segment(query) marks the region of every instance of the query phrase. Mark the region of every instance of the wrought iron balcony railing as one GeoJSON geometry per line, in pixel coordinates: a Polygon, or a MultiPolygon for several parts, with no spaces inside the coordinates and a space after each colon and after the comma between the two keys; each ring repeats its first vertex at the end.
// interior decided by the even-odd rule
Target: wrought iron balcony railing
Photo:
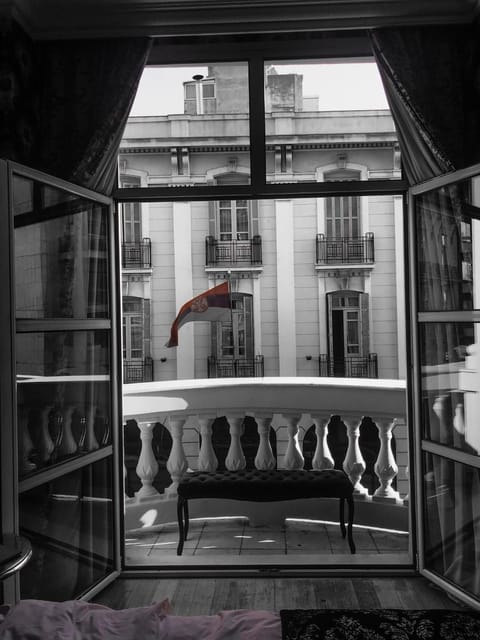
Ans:
{"type": "Polygon", "coordinates": [[[122,242],[122,268],[126,269],[145,268],[151,268],[152,264],[151,255],[151,238],[144,238],[139,242],[122,242]]]}
{"type": "Polygon", "coordinates": [[[220,359],[213,356],[208,356],[208,378],[215,378],[238,377],[264,377],[264,360],[263,355],[258,355],[253,358],[241,358],[237,359],[225,358],[220,359]]]}
{"type": "Polygon", "coordinates": [[[213,266],[219,264],[262,265],[262,243],[261,236],[256,235],[248,240],[241,240],[221,241],[212,236],[206,236],[206,266],[213,266]]]}
{"type": "Polygon", "coordinates": [[[153,360],[151,357],[147,357],[142,360],[123,360],[123,381],[125,384],[142,382],[148,382],[153,381],[153,360]]]}
{"type": "Polygon", "coordinates": [[[370,232],[362,236],[356,237],[328,238],[323,234],[317,234],[316,245],[316,264],[370,264],[374,262],[374,234],[370,232]]]}
{"type": "Polygon", "coordinates": [[[343,377],[366,378],[378,378],[378,361],[376,353],[371,353],[364,357],[358,356],[349,356],[344,359],[337,360],[328,356],[327,354],[320,354],[319,359],[319,376],[324,377],[343,377]]]}

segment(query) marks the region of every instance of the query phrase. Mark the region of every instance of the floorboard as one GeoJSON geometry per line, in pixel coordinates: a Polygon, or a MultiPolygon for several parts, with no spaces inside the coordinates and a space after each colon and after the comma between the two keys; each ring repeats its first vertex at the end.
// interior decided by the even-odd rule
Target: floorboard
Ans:
{"type": "Polygon", "coordinates": [[[150,578],[135,578],[121,577],[103,590],[93,601],[116,609],[145,606],[169,598],[175,615],[195,615],[214,614],[221,610],[238,609],[275,610],[301,608],[342,608],[461,609],[462,605],[420,576],[406,577],[389,577],[357,578],[339,577],[297,578],[293,577],[265,578],[179,578],[171,579],[154,577],[150,578]]]}

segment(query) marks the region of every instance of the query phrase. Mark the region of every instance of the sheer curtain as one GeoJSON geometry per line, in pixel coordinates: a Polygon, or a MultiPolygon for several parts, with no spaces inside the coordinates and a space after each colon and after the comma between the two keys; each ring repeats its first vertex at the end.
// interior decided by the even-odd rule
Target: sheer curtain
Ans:
{"type": "MultiPolygon", "coordinates": [[[[371,42],[398,133],[405,178],[412,185],[480,161],[480,65],[479,28],[473,25],[456,25],[446,27],[386,28],[371,32],[371,42]]],[[[480,596],[480,553],[479,520],[480,486],[478,469],[436,455],[426,454],[423,481],[425,488],[426,500],[425,521],[427,566],[475,595],[480,596]]],[[[458,184],[433,191],[416,199],[416,233],[418,257],[418,303],[420,311],[461,311],[473,308],[472,299],[464,295],[469,283],[462,272],[469,259],[464,252],[465,245],[462,227],[468,217],[464,206],[469,197],[458,184]]],[[[465,365],[463,349],[470,336],[461,323],[436,322],[420,325],[423,402],[421,437],[474,454],[478,453],[466,446],[458,416],[459,401],[463,402],[455,387],[456,369],[465,365]]]]}

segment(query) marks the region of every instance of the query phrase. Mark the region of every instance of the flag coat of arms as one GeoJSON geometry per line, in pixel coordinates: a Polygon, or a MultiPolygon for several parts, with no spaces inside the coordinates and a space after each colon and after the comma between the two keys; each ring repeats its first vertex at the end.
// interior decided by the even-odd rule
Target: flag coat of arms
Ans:
{"type": "Polygon", "coordinates": [[[230,319],[231,315],[231,305],[229,283],[226,281],[221,284],[214,287],[194,297],[183,305],[177,315],[171,327],[170,338],[165,347],[172,347],[178,346],[178,331],[180,327],[189,322],[198,321],[207,321],[211,322],[230,319]]]}

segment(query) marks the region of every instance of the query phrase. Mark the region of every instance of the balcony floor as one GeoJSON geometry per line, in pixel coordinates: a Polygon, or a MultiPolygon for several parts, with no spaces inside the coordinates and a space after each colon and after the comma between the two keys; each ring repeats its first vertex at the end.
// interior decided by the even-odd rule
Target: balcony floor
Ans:
{"type": "Polygon", "coordinates": [[[376,564],[409,564],[409,534],[404,532],[396,532],[354,525],[353,534],[357,552],[352,557],[346,540],[342,538],[338,524],[303,520],[287,520],[284,525],[275,528],[250,526],[248,517],[227,518],[191,519],[188,539],[181,557],[177,557],[178,528],[176,523],[168,523],[144,534],[129,534],[126,539],[126,566],[139,565],[159,565],[218,564],[220,560],[232,564],[256,563],[307,564],[339,564],[343,565],[371,563],[376,564]]]}

